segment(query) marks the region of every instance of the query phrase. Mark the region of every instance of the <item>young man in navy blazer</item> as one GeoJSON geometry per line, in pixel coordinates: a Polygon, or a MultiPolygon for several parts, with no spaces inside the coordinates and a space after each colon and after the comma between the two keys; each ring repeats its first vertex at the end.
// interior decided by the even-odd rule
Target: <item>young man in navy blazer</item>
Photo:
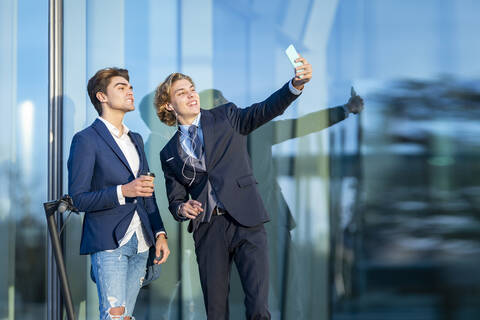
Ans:
{"type": "Polygon", "coordinates": [[[142,138],[139,134],[131,131],[123,124],[124,115],[134,109],[133,89],[129,82],[128,70],[123,69],[107,68],[98,71],[89,81],[87,89],[91,101],[99,115],[92,125],[76,134],[72,141],[68,163],[68,172],[69,192],[76,207],[85,212],[80,249],[80,254],[90,254],[93,272],[97,286],[99,299],[100,319],[131,319],[137,296],[145,274],[149,247],[155,245],[157,257],[162,257],[154,263],[164,263],[170,253],[162,220],[155,200],[153,178],[145,175],[149,170],[142,138]]]}
{"type": "Polygon", "coordinates": [[[228,297],[231,265],[233,261],[237,267],[245,294],[246,319],[271,319],[268,307],[268,281],[269,275],[267,237],[263,224],[270,219],[260,197],[247,150],[247,135],[255,129],[281,114],[299,95],[312,76],[312,66],[303,58],[298,58],[303,65],[296,68],[295,77],[264,101],[243,109],[229,103],[210,110],[200,109],[200,101],[191,78],[180,73],[172,73],[156,90],[155,105],[160,120],[170,126],[178,125],[178,131],[160,152],[161,163],[165,178],[170,211],[177,221],[189,221],[189,230],[193,234],[200,277],[208,319],[228,319],[228,297]]]}

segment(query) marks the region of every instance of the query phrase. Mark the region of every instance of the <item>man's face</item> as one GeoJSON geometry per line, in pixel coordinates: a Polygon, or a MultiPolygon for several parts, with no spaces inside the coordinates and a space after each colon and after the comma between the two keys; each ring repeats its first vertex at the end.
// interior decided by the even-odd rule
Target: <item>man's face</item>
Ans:
{"type": "Polygon", "coordinates": [[[170,93],[170,101],[171,106],[175,111],[179,120],[184,119],[190,119],[195,117],[199,114],[200,110],[200,99],[198,94],[195,89],[194,85],[186,79],[182,79],[174,82],[172,85],[170,93]]]}
{"type": "Polygon", "coordinates": [[[103,97],[108,106],[112,109],[127,112],[135,110],[134,103],[133,88],[128,81],[124,78],[119,76],[115,76],[110,79],[110,84],[106,87],[106,92],[103,97]]]}

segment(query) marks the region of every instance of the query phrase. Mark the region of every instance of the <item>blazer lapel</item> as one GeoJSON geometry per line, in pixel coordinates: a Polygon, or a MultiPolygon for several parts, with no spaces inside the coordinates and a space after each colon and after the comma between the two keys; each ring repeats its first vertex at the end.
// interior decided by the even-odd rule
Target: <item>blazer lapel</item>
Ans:
{"type": "Polygon", "coordinates": [[[209,111],[201,109],[201,120],[200,118],[202,133],[203,131],[203,139],[205,159],[205,164],[206,168],[209,168],[209,163],[211,152],[212,152],[210,142],[213,141],[213,125],[215,120],[209,111]]]}
{"type": "Polygon", "coordinates": [[[92,125],[92,126],[96,131],[99,135],[113,151],[130,172],[133,176],[133,172],[128,163],[123,153],[119,147],[103,122],[97,119],[96,119],[92,125]]]}
{"type": "Polygon", "coordinates": [[[171,139],[168,145],[169,154],[174,158],[171,160],[177,162],[177,168],[182,168],[183,164],[183,162],[181,156],[182,152],[181,154],[180,135],[180,131],[179,128],[171,139]]]}

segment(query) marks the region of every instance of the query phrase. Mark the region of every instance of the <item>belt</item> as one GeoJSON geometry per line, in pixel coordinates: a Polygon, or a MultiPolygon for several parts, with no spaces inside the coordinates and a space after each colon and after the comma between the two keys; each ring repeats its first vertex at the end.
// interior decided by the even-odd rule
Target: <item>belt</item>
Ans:
{"type": "Polygon", "coordinates": [[[217,206],[213,209],[212,215],[215,216],[215,215],[219,216],[227,213],[228,212],[224,209],[217,206]]]}

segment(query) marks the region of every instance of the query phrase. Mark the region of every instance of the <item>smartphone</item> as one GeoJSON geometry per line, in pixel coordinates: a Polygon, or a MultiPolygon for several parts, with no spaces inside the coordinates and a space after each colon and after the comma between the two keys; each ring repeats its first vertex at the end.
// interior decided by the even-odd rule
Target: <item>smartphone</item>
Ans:
{"type": "MultiPolygon", "coordinates": [[[[291,43],[285,51],[286,54],[291,63],[294,68],[302,65],[302,63],[300,62],[295,62],[296,59],[299,58],[299,54],[298,53],[293,45],[291,43]]],[[[302,78],[302,76],[299,77],[302,78]]]]}

